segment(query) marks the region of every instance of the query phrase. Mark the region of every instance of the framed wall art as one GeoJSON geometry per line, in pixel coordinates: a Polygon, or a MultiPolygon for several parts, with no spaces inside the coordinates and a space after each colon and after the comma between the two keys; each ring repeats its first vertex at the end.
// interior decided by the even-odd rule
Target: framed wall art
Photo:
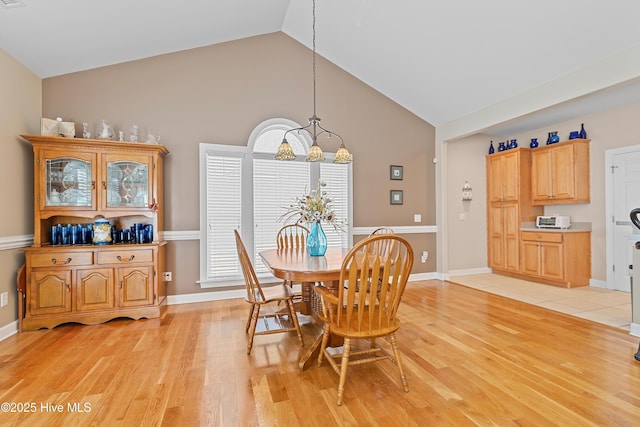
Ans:
{"type": "Polygon", "coordinates": [[[390,168],[390,179],[393,180],[402,180],[403,178],[403,166],[391,165],[390,168]]]}
{"type": "Polygon", "coordinates": [[[393,205],[402,205],[403,203],[403,191],[401,190],[391,190],[390,193],[390,204],[393,205]]]}

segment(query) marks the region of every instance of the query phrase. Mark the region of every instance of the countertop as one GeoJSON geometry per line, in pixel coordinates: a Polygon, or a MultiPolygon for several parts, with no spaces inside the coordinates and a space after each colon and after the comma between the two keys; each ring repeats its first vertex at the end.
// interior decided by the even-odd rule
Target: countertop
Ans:
{"type": "Polygon", "coordinates": [[[571,223],[571,227],[567,229],[549,228],[538,228],[535,226],[535,222],[523,222],[521,225],[520,231],[548,232],[560,232],[564,233],[579,232],[591,232],[591,222],[577,222],[571,223]]]}

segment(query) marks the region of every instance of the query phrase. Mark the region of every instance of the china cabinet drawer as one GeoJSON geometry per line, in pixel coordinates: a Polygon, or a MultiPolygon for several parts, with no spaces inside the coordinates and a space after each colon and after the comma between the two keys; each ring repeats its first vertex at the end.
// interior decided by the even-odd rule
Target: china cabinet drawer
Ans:
{"type": "Polygon", "coordinates": [[[33,253],[30,257],[31,265],[33,267],[46,267],[59,266],[63,267],[76,266],[87,266],[93,264],[93,252],[67,252],[63,251],[59,252],[48,252],[33,253]]]}
{"type": "Polygon", "coordinates": [[[563,239],[563,235],[561,233],[545,232],[534,232],[524,231],[521,236],[522,240],[552,243],[562,243],[563,239]]]}
{"type": "Polygon", "coordinates": [[[98,253],[98,264],[142,263],[149,263],[153,261],[153,249],[132,249],[128,250],[123,248],[122,250],[116,251],[104,251],[98,253]]]}

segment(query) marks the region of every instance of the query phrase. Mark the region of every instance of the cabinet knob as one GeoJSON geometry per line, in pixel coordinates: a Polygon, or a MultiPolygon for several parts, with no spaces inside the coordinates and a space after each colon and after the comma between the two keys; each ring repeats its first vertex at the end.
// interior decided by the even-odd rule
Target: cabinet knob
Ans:
{"type": "Polygon", "coordinates": [[[70,292],[70,284],[68,283],[66,283],[67,292],[70,292]]]}

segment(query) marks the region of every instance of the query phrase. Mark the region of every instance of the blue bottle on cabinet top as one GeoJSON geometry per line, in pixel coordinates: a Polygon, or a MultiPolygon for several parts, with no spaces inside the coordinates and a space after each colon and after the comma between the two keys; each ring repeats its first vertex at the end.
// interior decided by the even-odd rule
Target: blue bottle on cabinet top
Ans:
{"type": "Polygon", "coordinates": [[[495,151],[493,144],[493,141],[491,141],[489,149],[489,154],[493,154],[495,151]]]}
{"type": "Polygon", "coordinates": [[[588,138],[586,132],[584,128],[584,124],[581,124],[581,128],[579,132],[579,138],[584,139],[588,138]]]}
{"type": "Polygon", "coordinates": [[[499,142],[498,151],[500,152],[506,150],[505,143],[503,142],[499,142]]]}
{"type": "Polygon", "coordinates": [[[530,148],[534,148],[538,147],[539,144],[538,143],[537,138],[533,138],[531,139],[530,148]]]}

